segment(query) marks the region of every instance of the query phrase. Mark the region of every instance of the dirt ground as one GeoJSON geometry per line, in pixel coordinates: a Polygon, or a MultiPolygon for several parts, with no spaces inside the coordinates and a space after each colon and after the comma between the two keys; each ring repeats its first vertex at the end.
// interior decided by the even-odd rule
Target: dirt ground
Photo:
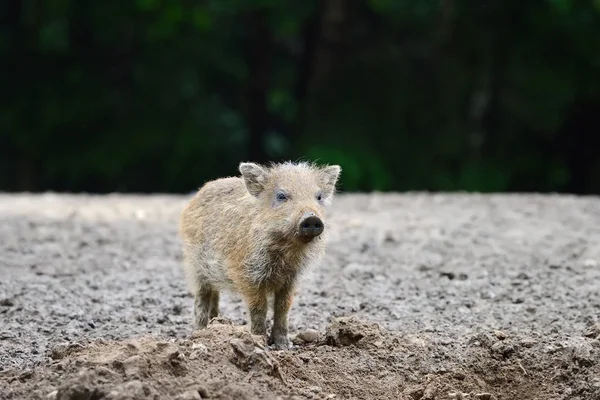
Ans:
{"type": "Polygon", "coordinates": [[[317,270],[303,281],[290,315],[291,335],[303,337],[291,351],[269,351],[262,338],[249,335],[245,309],[238,295],[223,293],[220,316],[205,331],[191,331],[192,300],[183,279],[177,221],[186,196],[132,196],[0,195],[0,399],[286,399],[538,399],[600,400],[600,197],[521,195],[434,195],[415,193],[338,195],[326,224],[332,233],[327,255],[317,270]]]}

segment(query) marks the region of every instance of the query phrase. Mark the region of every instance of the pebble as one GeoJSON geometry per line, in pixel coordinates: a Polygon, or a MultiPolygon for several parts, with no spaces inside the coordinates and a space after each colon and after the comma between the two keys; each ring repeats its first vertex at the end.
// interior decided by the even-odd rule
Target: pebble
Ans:
{"type": "Polygon", "coordinates": [[[496,330],[494,333],[495,336],[500,340],[505,340],[507,337],[506,333],[502,332],[504,331],[496,330]]]}
{"type": "Polygon", "coordinates": [[[528,348],[532,347],[538,343],[538,341],[532,338],[525,338],[520,341],[520,344],[524,347],[528,348]]]}
{"type": "Polygon", "coordinates": [[[10,307],[14,306],[14,302],[12,300],[8,298],[3,298],[5,299],[0,299],[0,306],[3,306],[10,307]]]}
{"type": "Polygon", "coordinates": [[[593,268],[598,267],[599,264],[597,260],[593,259],[587,259],[583,261],[583,266],[587,268],[593,268]]]}
{"type": "Polygon", "coordinates": [[[189,390],[179,395],[176,399],[179,400],[199,400],[202,398],[198,392],[199,391],[193,390],[189,390]]]}
{"type": "Polygon", "coordinates": [[[592,338],[596,338],[600,337],[600,323],[596,323],[585,330],[583,334],[585,337],[592,338]]]}
{"type": "Polygon", "coordinates": [[[304,343],[311,343],[317,341],[319,337],[319,331],[314,329],[307,329],[299,333],[295,336],[296,341],[300,341],[304,343]]]}
{"type": "Polygon", "coordinates": [[[514,350],[514,347],[511,345],[505,342],[498,342],[494,344],[493,344],[491,350],[492,348],[492,351],[500,354],[504,357],[509,357],[514,350]]]}

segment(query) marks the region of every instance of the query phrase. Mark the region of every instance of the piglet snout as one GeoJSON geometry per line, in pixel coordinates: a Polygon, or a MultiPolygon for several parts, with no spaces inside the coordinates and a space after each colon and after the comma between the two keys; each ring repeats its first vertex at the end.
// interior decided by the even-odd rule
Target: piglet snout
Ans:
{"type": "Polygon", "coordinates": [[[299,234],[306,238],[313,238],[319,236],[323,232],[324,228],[324,224],[322,220],[312,213],[306,213],[303,217],[300,223],[299,234]]]}

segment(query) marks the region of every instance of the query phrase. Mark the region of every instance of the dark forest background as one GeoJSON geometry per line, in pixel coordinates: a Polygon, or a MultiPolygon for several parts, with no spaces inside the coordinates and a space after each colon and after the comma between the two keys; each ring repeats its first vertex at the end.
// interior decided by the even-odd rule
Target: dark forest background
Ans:
{"type": "Polygon", "coordinates": [[[345,191],[395,190],[544,191],[600,194],[600,0],[461,1],[457,0],[284,1],[198,0],[1,0],[0,9],[0,191],[190,192],[209,179],[236,173],[239,161],[315,160],[343,166],[341,189],[345,191]]]}

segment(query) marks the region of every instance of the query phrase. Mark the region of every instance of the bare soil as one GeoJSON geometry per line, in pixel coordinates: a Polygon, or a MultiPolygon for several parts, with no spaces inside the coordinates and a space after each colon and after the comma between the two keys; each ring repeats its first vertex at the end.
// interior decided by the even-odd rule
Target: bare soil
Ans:
{"type": "Polygon", "coordinates": [[[262,338],[248,334],[245,306],[236,294],[223,293],[220,316],[204,331],[191,330],[192,299],[182,277],[177,221],[187,196],[61,195],[0,195],[0,399],[306,399],[565,399],[592,400],[600,398],[600,198],[550,195],[438,195],[411,193],[338,195],[326,224],[332,235],[327,254],[317,270],[303,281],[290,315],[292,337],[301,334],[292,351],[271,351],[262,338]]]}

